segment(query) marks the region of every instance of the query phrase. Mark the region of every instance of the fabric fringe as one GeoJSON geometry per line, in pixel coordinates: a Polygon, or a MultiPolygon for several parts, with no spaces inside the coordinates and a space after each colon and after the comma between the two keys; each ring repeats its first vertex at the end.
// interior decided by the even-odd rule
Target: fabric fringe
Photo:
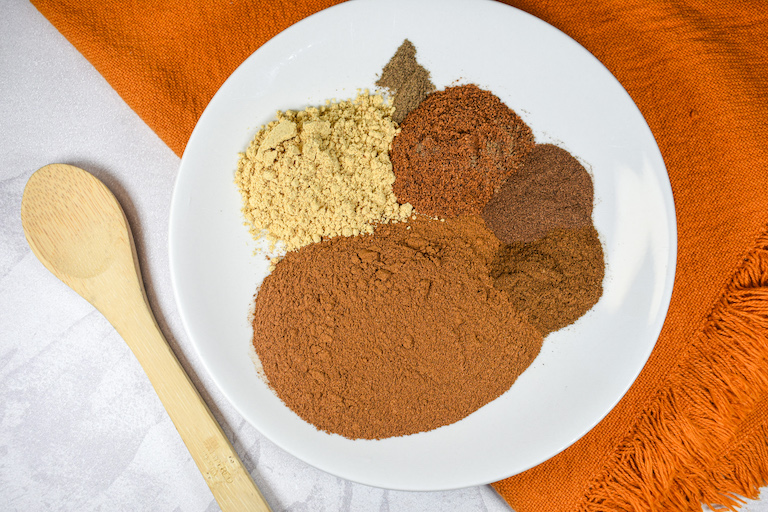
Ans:
{"type": "Polygon", "coordinates": [[[768,233],[763,232],[734,275],[725,292],[676,368],[670,373],[660,391],[606,467],[598,480],[593,481],[578,508],[581,512],[634,511],[701,511],[703,502],[715,510],[735,510],[744,503],[743,498],[756,498],[760,487],[768,483],[768,233]]]}

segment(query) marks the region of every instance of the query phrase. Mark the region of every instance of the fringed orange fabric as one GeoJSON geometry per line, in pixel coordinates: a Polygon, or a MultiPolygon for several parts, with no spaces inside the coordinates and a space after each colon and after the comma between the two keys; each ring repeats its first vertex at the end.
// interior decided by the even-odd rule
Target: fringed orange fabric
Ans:
{"type": "Polygon", "coordinates": [[[579,510],[586,512],[626,510],[671,511],[701,511],[701,503],[733,510],[744,501],[740,497],[756,498],[760,487],[768,484],[768,426],[764,422],[768,415],[768,234],[763,234],[734,276],[724,295],[707,320],[705,325],[678,366],[670,373],[658,395],[598,478],[593,481],[579,510]]]}

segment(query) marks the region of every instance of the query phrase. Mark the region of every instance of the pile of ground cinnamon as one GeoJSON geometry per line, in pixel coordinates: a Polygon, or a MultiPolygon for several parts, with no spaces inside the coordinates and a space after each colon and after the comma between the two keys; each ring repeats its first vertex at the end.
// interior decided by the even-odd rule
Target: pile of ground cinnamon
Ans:
{"type": "Polygon", "coordinates": [[[375,235],[333,239],[290,253],[265,280],[256,298],[254,321],[254,346],[270,384],[287,406],[317,428],[351,438],[375,439],[415,433],[456,422],[507,391],[538,354],[543,336],[512,305],[506,293],[494,287],[489,267],[498,251],[500,244],[478,216],[447,221],[421,220],[377,227],[375,235]]]}

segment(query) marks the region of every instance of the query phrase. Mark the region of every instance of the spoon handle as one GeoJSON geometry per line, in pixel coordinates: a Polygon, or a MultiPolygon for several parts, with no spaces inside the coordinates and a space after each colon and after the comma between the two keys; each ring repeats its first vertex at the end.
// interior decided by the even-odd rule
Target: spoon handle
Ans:
{"type": "Polygon", "coordinates": [[[219,425],[186,373],[163,336],[147,303],[143,293],[121,293],[115,290],[121,304],[122,315],[105,315],[127,343],[140,363],[219,505],[223,511],[244,511],[271,512],[269,506],[219,425]]]}

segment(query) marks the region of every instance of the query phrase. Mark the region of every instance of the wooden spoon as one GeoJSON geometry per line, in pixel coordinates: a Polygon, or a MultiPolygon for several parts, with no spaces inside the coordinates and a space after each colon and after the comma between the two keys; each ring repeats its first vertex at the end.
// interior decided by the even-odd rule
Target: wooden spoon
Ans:
{"type": "Polygon", "coordinates": [[[271,511],[268,505],[218,424],[173,353],[158,327],[146,297],[134,243],[126,217],[117,200],[104,184],[86,171],[70,165],[54,164],[41,168],[32,175],[24,190],[21,208],[21,220],[27,240],[34,254],[52,273],[88,301],[103,314],[127,343],[142,366],[222,510],[229,511],[271,511]]]}

